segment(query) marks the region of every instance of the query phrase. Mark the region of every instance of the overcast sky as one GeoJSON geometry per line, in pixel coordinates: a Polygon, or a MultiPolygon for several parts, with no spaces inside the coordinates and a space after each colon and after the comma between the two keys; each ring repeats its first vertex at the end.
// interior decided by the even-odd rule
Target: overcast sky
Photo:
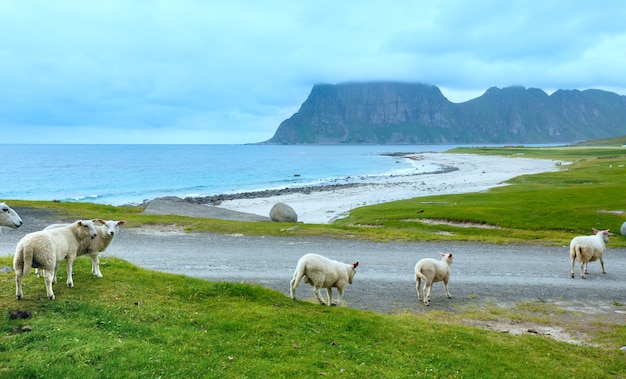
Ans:
{"type": "Polygon", "coordinates": [[[604,89],[626,96],[626,2],[605,0],[535,1],[491,0],[323,1],[269,0],[257,1],[147,0],[65,1],[0,0],[0,143],[250,143],[271,139],[279,124],[298,110],[315,84],[386,80],[425,83],[438,86],[450,101],[461,102],[481,95],[490,87],[521,86],[539,88],[551,94],[556,89],[604,89]]]}

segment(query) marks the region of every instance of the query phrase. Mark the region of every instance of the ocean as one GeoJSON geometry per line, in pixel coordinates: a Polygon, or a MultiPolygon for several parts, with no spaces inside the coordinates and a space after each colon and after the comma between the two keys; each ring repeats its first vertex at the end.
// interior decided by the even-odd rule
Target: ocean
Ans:
{"type": "Polygon", "coordinates": [[[458,145],[403,145],[399,146],[381,145],[370,146],[354,145],[308,145],[304,146],[296,145],[0,145],[4,158],[0,163],[0,202],[13,199],[36,200],[80,201],[114,205],[137,204],[162,196],[206,196],[272,189],[356,182],[368,176],[403,175],[421,172],[432,172],[438,168],[436,162],[416,161],[391,155],[398,153],[442,152],[458,145]]]}

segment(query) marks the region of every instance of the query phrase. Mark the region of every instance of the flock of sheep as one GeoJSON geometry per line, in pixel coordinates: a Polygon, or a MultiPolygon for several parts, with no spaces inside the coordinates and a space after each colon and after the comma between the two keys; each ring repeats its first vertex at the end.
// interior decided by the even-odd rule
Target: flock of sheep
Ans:
{"type": "MultiPolygon", "coordinates": [[[[13,265],[16,277],[16,297],[19,301],[23,297],[22,284],[23,277],[29,273],[31,268],[35,268],[38,276],[43,275],[48,299],[54,300],[55,296],[51,286],[57,282],[57,272],[61,262],[66,259],[67,279],[66,283],[69,288],[73,287],[72,270],[73,263],[77,256],[88,255],[92,261],[92,273],[98,277],[102,277],[99,266],[99,260],[98,255],[108,247],[119,231],[119,226],[125,224],[124,220],[117,221],[113,220],[107,221],[99,219],[92,220],[81,220],[68,224],[54,224],[47,227],[43,230],[26,234],[18,243],[15,252],[13,265]]],[[[4,203],[0,203],[0,226],[17,228],[24,223],[16,212],[4,203]]]]}
{"type": "MultiPolygon", "coordinates": [[[[98,255],[108,247],[125,221],[93,219],[95,220],[80,220],[70,224],[53,224],[43,230],[27,234],[18,243],[14,258],[14,267],[16,278],[16,297],[19,301],[22,297],[22,279],[32,268],[36,269],[38,275],[43,272],[47,295],[50,300],[55,298],[51,285],[56,283],[56,276],[60,263],[65,259],[67,266],[67,287],[73,287],[72,272],[72,265],[77,256],[88,255],[92,261],[92,273],[101,278],[98,255]]],[[[290,286],[290,297],[296,300],[296,289],[302,279],[313,287],[313,293],[322,305],[336,305],[341,303],[345,286],[352,283],[359,263],[347,264],[316,254],[307,254],[299,259],[290,286]],[[338,296],[337,302],[332,301],[332,287],[337,288],[338,296]],[[327,300],[319,293],[322,288],[326,290],[327,300]]],[[[432,283],[443,281],[446,297],[451,298],[448,286],[453,253],[441,253],[442,257],[440,261],[430,258],[421,259],[414,267],[418,300],[429,306],[432,283]]],[[[606,274],[603,259],[609,238],[609,230],[593,230],[594,234],[589,236],[577,236],[570,241],[571,278],[575,278],[574,269],[575,260],[579,262],[581,279],[586,279],[588,263],[600,260],[602,272],[606,274]]],[[[0,226],[17,228],[24,223],[18,214],[5,203],[0,203],[0,226]]]]}

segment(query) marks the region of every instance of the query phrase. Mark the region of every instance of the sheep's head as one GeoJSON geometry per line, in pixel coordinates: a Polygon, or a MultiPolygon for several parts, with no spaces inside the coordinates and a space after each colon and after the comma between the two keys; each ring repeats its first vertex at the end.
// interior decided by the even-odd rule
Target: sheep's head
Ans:
{"type": "Polygon", "coordinates": [[[0,203],[0,226],[6,226],[15,229],[21,226],[23,222],[19,215],[11,208],[5,203],[0,203]]]}
{"type": "Polygon", "coordinates": [[[99,222],[106,226],[106,235],[113,236],[114,236],[118,233],[119,229],[119,225],[121,225],[125,224],[125,220],[115,221],[116,220],[111,220],[107,221],[99,220],[99,222]]]}
{"type": "Polygon", "coordinates": [[[351,271],[350,269],[348,280],[350,285],[351,283],[352,285],[353,278],[356,273],[356,268],[358,267],[359,263],[359,261],[356,261],[352,266],[351,271]]]}
{"type": "Polygon", "coordinates": [[[603,239],[605,243],[608,243],[609,241],[609,234],[610,229],[604,230],[598,230],[594,228],[593,229],[594,234],[602,233],[601,234],[603,239]]]}
{"type": "Polygon", "coordinates": [[[451,264],[453,260],[453,254],[451,253],[441,253],[442,256],[444,260],[446,260],[451,264]]]}
{"type": "Polygon", "coordinates": [[[88,234],[91,239],[93,239],[97,236],[97,232],[95,228],[94,223],[92,220],[81,220],[76,222],[76,225],[83,230],[84,230],[86,234],[88,234]]]}

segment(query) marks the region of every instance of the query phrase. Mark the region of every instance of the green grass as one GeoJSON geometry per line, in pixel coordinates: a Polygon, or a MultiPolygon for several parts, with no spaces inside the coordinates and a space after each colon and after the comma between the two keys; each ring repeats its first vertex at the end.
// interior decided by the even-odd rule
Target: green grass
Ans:
{"type": "MultiPolygon", "coordinates": [[[[565,245],[574,235],[591,234],[591,228],[608,229],[618,233],[621,225],[626,219],[626,196],[626,149],[605,147],[587,148],[576,147],[560,148],[520,148],[487,148],[455,149],[450,152],[462,153],[493,154],[562,160],[574,162],[555,172],[521,176],[508,181],[508,186],[494,188],[486,192],[422,197],[354,209],[347,218],[338,221],[336,225],[351,226],[376,226],[387,235],[404,239],[412,235],[415,240],[461,240],[497,243],[539,243],[549,245],[565,245]],[[425,224],[424,220],[445,221],[449,224],[425,224]],[[470,228],[455,226],[449,223],[476,224],[470,228]],[[494,226],[498,229],[479,228],[479,225],[494,226]]],[[[611,246],[626,246],[626,239],[612,238],[611,246]]]]}
{"type": "MultiPolygon", "coordinates": [[[[248,378],[305,377],[393,378],[398,377],[507,377],[516,378],[617,377],[626,371],[626,360],[614,343],[626,338],[625,327],[607,326],[607,336],[598,336],[599,347],[584,347],[531,335],[517,336],[464,326],[449,316],[417,315],[386,315],[340,307],[325,307],[305,302],[293,301],[281,293],[249,284],[213,282],[145,270],[118,259],[107,258],[107,276],[98,280],[90,274],[90,260],[80,258],[75,263],[75,288],[69,289],[63,286],[64,280],[55,285],[57,300],[46,300],[43,281],[32,274],[25,278],[24,300],[14,300],[14,274],[0,274],[0,308],[7,311],[21,307],[31,310],[34,316],[25,320],[10,320],[6,315],[0,331],[0,378],[75,377],[141,378],[220,377],[248,378]],[[33,331],[13,333],[12,328],[31,325],[33,331]]],[[[0,266],[12,264],[9,258],[0,258],[0,266]]]]}

